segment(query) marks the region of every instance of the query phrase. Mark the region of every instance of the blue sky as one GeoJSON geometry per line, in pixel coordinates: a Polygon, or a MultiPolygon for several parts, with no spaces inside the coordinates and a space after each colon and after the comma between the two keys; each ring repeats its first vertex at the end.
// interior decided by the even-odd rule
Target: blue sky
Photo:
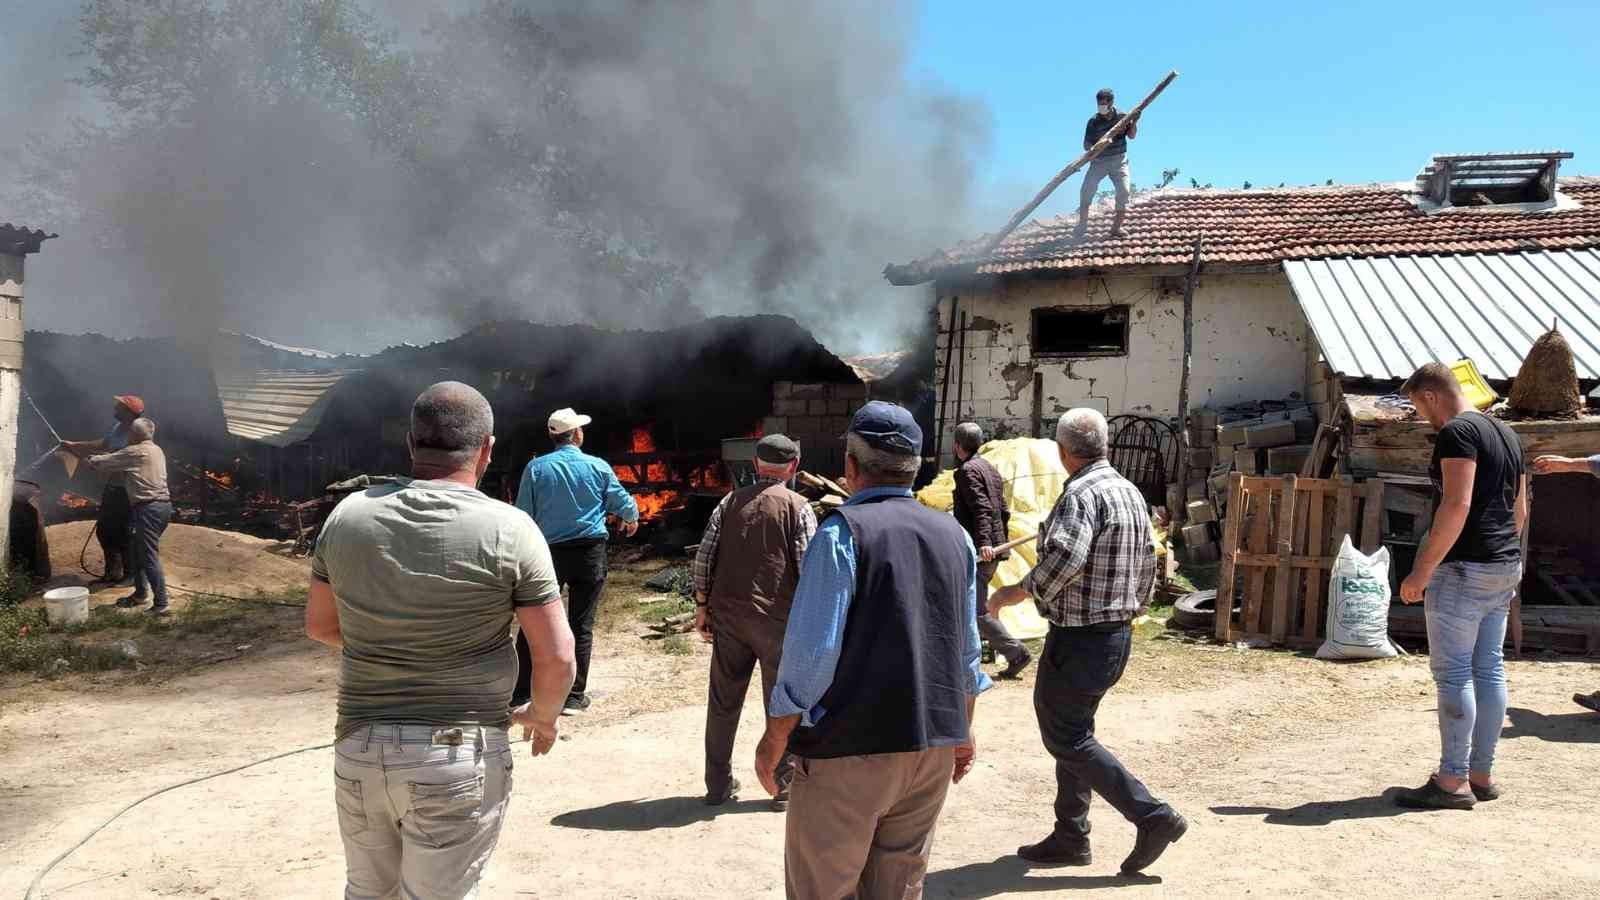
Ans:
{"type": "MultiPolygon", "coordinates": [[[[1600,175],[1600,3],[1374,2],[1097,3],[1079,4],[1025,0],[987,4],[925,0],[915,46],[915,69],[989,105],[994,118],[993,147],[982,173],[982,202],[1015,209],[1080,151],[1082,131],[1099,86],[1112,86],[1123,109],[1133,105],[1171,68],[1183,73],[1146,114],[1129,155],[1136,183],[1149,185],[1168,167],[1217,186],[1371,182],[1410,179],[1434,153],[1559,148],[1576,152],[1562,173],[1600,175]]],[[[1070,211],[1078,182],[1074,177],[1039,214],[1070,211]]]]}

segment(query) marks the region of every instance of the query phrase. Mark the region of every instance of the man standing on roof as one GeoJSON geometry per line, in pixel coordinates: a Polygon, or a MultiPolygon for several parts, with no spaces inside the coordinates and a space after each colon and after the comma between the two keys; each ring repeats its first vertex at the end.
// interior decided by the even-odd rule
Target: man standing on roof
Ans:
{"type": "MultiPolygon", "coordinates": [[[[800,446],[781,433],[762,437],[755,447],[756,481],[727,495],[713,512],[694,559],[693,572],[696,608],[695,627],[705,641],[713,643],[705,739],[705,803],[716,807],[736,798],[741,784],[732,776],[732,752],[749,682],[756,665],[760,663],[763,707],[768,702],[778,673],[789,613],[806,549],[817,527],[809,502],[786,486],[800,465],[800,446]]],[[[793,761],[786,755],[779,761],[774,809],[786,809],[793,761]]]]}
{"type": "MultiPolygon", "coordinates": [[[[574,636],[577,671],[562,714],[570,715],[588,708],[591,702],[586,690],[593,640],[592,631],[607,572],[607,515],[620,517],[624,536],[632,536],[638,529],[639,510],[633,498],[621,485],[612,468],[599,458],[583,453],[584,429],[593,419],[566,407],[550,415],[546,428],[556,449],[529,462],[522,476],[515,505],[532,517],[549,543],[558,582],[568,589],[568,620],[574,636]]],[[[519,674],[512,705],[528,702],[533,663],[526,641],[518,637],[519,674]]]]}
{"type": "MultiPolygon", "coordinates": [[[[1136,114],[1125,130],[1098,156],[1091,162],[1082,182],[1077,224],[1074,230],[1074,238],[1082,239],[1086,232],[1090,208],[1101,180],[1110,177],[1114,188],[1116,201],[1115,216],[1109,237],[1119,237],[1129,197],[1130,171],[1126,156],[1127,141],[1136,137],[1138,118],[1136,114]]],[[[1088,119],[1083,141],[1083,150],[1088,151],[1110,130],[1123,115],[1114,105],[1114,93],[1109,87],[1097,92],[1097,113],[1088,119]]]]}
{"type": "MultiPolygon", "coordinates": [[[[122,472],[110,472],[105,482],[96,518],[96,538],[102,550],[105,569],[99,583],[118,584],[133,574],[129,552],[131,529],[131,507],[122,472]]],[[[113,412],[115,423],[103,439],[92,441],[63,441],[61,448],[81,458],[120,451],[129,445],[129,429],[133,421],[144,414],[146,404],[138,395],[116,395],[113,412]]]]}

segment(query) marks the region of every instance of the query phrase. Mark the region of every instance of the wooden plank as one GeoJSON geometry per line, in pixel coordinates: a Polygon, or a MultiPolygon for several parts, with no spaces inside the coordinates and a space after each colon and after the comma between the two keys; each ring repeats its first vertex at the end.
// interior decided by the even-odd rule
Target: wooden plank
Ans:
{"type": "MultiPolygon", "coordinates": [[[[1253,517],[1246,548],[1250,553],[1271,553],[1267,541],[1271,524],[1271,502],[1272,492],[1269,486],[1255,491],[1246,491],[1247,504],[1253,517]]],[[[1244,605],[1246,634],[1257,635],[1262,634],[1261,623],[1266,585],[1266,568],[1252,568],[1248,574],[1244,605]]]]}
{"type": "MultiPolygon", "coordinates": [[[[1275,553],[1250,553],[1241,551],[1237,556],[1236,566],[1247,568],[1254,567],[1276,568],[1279,563],[1279,555],[1275,553]]],[[[1291,569],[1332,569],[1335,556],[1292,556],[1290,561],[1291,569]]],[[[1310,502],[1307,497],[1301,497],[1302,507],[1310,502]]],[[[1314,497],[1320,495],[1308,495],[1314,497]]]]}
{"type": "Polygon", "coordinates": [[[1217,640],[1226,642],[1232,639],[1232,615],[1238,543],[1244,514],[1244,506],[1241,475],[1235,473],[1230,476],[1228,509],[1234,514],[1228,516],[1225,523],[1221,563],[1217,585],[1217,596],[1214,634],[1217,640]]]}
{"type": "Polygon", "coordinates": [[[1580,606],[1585,605],[1569,592],[1557,581],[1555,576],[1547,572],[1541,571],[1536,574],[1540,582],[1559,600],[1564,604],[1571,606],[1580,606]]]}
{"type": "Polygon", "coordinates": [[[1346,536],[1350,535],[1353,524],[1354,508],[1354,480],[1349,476],[1344,476],[1337,480],[1342,487],[1336,495],[1334,522],[1330,545],[1335,554],[1346,536]]]}
{"type": "MultiPolygon", "coordinates": [[[[1319,492],[1331,494],[1342,490],[1342,485],[1339,479],[1308,479],[1302,478],[1296,488],[1302,492],[1319,492]]],[[[1244,487],[1247,491],[1264,490],[1276,491],[1282,488],[1282,476],[1244,476],[1244,487]]]]}
{"type": "Polygon", "coordinates": [[[1323,628],[1322,595],[1329,576],[1321,571],[1324,567],[1330,571],[1334,557],[1328,554],[1329,549],[1325,544],[1325,494],[1318,492],[1308,494],[1309,507],[1308,514],[1309,531],[1306,546],[1309,554],[1318,554],[1314,557],[1307,555],[1306,559],[1327,560],[1327,565],[1307,574],[1307,583],[1302,605],[1301,637],[1308,641],[1316,641],[1323,628]]]}
{"type": "Polygon", "coordinates": [[[1275,532],[1279,562],[1277,566],[1273,586],[1272,616],[1270,630],[1272,641],[1281,645],[1288,636],[1291,577],[1291,558],[1294,552],[1294,535],[1297,475],[1286,475],[1283,479],[1275,532]]]}
{"type": "MultiPolygon", "coordinates": [[[[1296,497],[1292,543],[1295,561],[1303,560],[1314,552],[1320,554],[1321,548],[1311,548],[1308,544],[1308,524],[1311,498],[1323,496],[1318,491],[1303,491],[1296,497]]],[[[1291,574],[1292,586],[1290,605],[1290,634],[1297,633],[1302,630],[1303,600],[1308,584],[1317,580],[1317,572],[1307,572],[1305,566],[1295,566],[1295,571],[1291,574]]]]}
{"type": "Polygon", "coordinates": [[[1362,485],[1360,492],[1365,497],[1360,536],[1357,543],[1362,552],[1369,555],[1376,553],[1381,543],[1381,517],[1383,506],[1383,482],[1378,479],[1370,479],[1362,485]]]}

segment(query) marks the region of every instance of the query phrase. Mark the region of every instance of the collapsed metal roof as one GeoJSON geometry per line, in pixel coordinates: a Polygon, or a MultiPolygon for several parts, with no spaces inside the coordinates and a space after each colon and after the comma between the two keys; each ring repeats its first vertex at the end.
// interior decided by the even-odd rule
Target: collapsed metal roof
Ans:
{"type": "Polygon", "coordinates": [[[260,370],[247,372],[217,373],[217,392],[229,434],[281,448],[306,440],[313,434],[331,403],[333,388],[353,372],[347,371],[260,370]]]}
{"type": "Polygon", "coordinates": [[[1285,261],[1284,269],[1330,368],[1345,377],[1385,380],[1404,379],[1423,363],[1470,358],[1488,380],[1513,380],[1534,341],[1555,323],[1571,347],[1579,379],[1600,379],[1600,249],[1582,249],[1430,256],[1389,256],[1285,261]]]}
{"type": "Polygon", "coordinates": [[[31,254],[39,252],[43,241],[59,237],[59,235],[7,222],[0,222],[0,252],[15,254],[31,254]]]}

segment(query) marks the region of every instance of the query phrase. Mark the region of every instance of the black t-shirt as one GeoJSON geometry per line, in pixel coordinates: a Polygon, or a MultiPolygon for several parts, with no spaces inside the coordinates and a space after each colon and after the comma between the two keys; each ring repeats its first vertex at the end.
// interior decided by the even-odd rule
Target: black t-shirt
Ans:
{"type": "Polygon", "coordinates": [[[1523,470],[1522,452],[1519,438],[1509,427],[1495,419],[1477,412],[1467,412],[1455,417],[1440,430],[1436,440],[1430,465],[1430,474],[1435,491],[1434,508],[1436,512],[1443,497],[1442,459],[1475,459],[1476,467],[1468,516],[1461,533],[1442,560],[1487,563],[1517,561],[1522,555],[1515,520],[1515,507],[1523,470]]]}

